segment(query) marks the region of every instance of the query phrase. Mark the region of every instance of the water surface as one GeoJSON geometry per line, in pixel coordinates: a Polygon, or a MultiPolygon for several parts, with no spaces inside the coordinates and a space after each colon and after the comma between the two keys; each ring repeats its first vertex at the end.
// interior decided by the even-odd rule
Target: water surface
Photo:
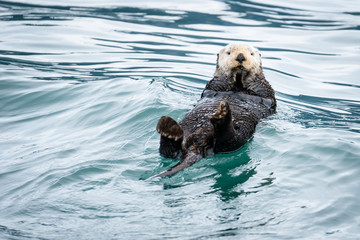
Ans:
{"type": "Polygon", "coordinates": [[[360,239],[360,78],[360,4],[353,1],[241,1],[129,1],[31,1],[0,1],[0,238],[7,239],[360,239]],[[209,157],[174,176],[152,181],[143,180],[170,167],[175,162],[158,156],[159,136],[154,129],[161,115],[169,115],[178,120],[195,104],[215,69],[216,53],[230,41],[245,41],[261,50],[265,75],[276,91],[279,112],[259,124],[253,139],[237,152],[209,157]]]}

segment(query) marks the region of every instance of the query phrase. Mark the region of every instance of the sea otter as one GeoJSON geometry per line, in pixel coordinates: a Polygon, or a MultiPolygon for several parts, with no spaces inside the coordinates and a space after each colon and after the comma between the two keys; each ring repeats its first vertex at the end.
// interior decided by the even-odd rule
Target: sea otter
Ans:
{"type": "Polygon", "coordinates": [[[176,165],[153,177],[161,177],[174,174],[191,165],[203,158],[209,155],[220,153],[227,153],[235,151],[241,148],[251,137],[259,120],[268,116],[276,111],[276,102],[274,90],[265,78],[262,67],[261,56],[258,49],[244,43],[238,42],[234,42],[224,47],[217,55],[217,59],[216,70],[213,78],[206,86],[202,93],[201,98],[197,103],[194,108],[187,113],[181,122],[177,122],[169,116],[163,116],[158,122],[156,129],[161,134],[160,145],[160,154],[166,158],[181,159],[176,165]]]}

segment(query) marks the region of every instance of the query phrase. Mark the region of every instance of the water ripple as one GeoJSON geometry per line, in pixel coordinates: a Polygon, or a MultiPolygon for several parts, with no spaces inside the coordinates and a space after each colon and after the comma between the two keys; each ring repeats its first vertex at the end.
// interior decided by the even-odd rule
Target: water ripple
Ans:
{"type": "Polygon", "coordinates": [[[149,239],[201,239],[218,238],[237,239],[242,236],[248,239],[289,239],[295,236],[302,239],[345,238],[356,239],[359,234],[357,219],[359,191],[359,154],[360,112],[359,83],[360,39],[359,3],[321,0],[296,2],[277,0],[267,3],[256,1],[209,0],[176,2],[172,1],[71,1],[53,2],[34,0],[30,1],[0,1],[0,70],[0,199],[0,238],[9,239],[115,239],[120,238],[149,239]],[[159,137],[155,130],[157,120],[164,114],[180,120],[199,98],[203,88],[215,72],[216,54],[220,48],[232,41],[243,41],[258,47],[262,54],[265,75],[275,89],[278,102],[278,113],[260,123],[252,140],[241,150],[231,154],[210,156],[175,176],[150,182],[140,181],[174,164],[173,160],[161,158],[158,153],[159,137]]]}

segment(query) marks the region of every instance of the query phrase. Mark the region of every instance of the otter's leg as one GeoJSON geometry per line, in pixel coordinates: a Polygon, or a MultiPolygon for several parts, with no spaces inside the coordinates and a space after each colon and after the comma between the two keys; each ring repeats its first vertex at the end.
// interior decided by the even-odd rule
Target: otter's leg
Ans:
{"type": "Polygon", "coordinates": [[[210,116],[210,120],[214,127],[214,153],[225,152],[235,151],[238,147],[236,142],[237,138],[232,119],[232,116],[230,106],[227,101],[221,101],[215,113],[210,116]]]}
{"type": "Polygon", "coordinates": [[[161,134],[160,145],[160,154],[167,158],[171,158],[175,159],[179,157],[181,153],[181,145],[183,138],[183,130],[179,124],[173,119],[172,118],[167,116],[163,116],[159,121],[156,128],[159,133],[161,134]]]}

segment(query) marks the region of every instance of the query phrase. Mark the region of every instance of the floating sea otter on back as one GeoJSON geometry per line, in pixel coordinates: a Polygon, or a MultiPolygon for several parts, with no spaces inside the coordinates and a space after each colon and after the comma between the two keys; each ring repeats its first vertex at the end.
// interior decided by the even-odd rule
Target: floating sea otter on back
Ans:
{"type": "Polygon", "coordinates": [[[199,101],[193,109],[188,112],[182,121],[178,123],[169,116],[163,116],[159,121],[157,125],[157,131],[161,134],[160,145],[160,154],[165,157],[175,159],[182,157],[179,163],[154,177],[161,177],[174,174],[185,168],[190,166],[208,155],[220,153],[227,153],[235,151],[242,147],[252,137],[256,126],[260,119],[268,116],[276,111],[276,101],[274,91],[264,76],[262,66],[260,53],[257,49],[244,43],[236,42],[228,45],[220,51],[217,57],[217,61],[216,70],[213,78],[206,86],[199,101]]]}

